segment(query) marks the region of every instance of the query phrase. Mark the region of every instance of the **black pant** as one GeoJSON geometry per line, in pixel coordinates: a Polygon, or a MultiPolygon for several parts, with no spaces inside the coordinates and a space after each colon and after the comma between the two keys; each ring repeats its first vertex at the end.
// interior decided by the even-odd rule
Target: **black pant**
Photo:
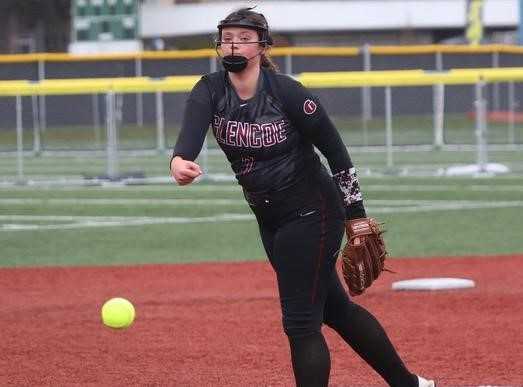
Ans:
{"type": "Polygon", "coordinates": [[[329,289],[339,289],[330,283],[337,280],[335,273],[335,265],[344,232],[344,219],[341,199],[330,176],[323,172],[313,180],[311,179],[284,193],[280,201],[271,196],[254,198],[248,198],[258,221],[263,244],[271,264],[277,275],[284,329],[288,336],[303,336],[319,331],[324,320],[324,311],[329,289]]]}
{"type": "Polygon", "coordinates": [[[246,198],[257,219],[263,244],[271,264],[277,276],[284,331],[289,338],[293,367],[297,386],[327,386],[330,372],[330,354],[320,329],[324,323],[335,330],[348,344],[392,386],[408,387],[417,385],[416,376],[410,373],[404,365],[379,322],[367,311],[350,300],[340,281],[335,266],[344,231],[344,214],[341,198],[332,179],[323,169],[292,189],[272,195],[255,195],[246,193],[246,198]]]}

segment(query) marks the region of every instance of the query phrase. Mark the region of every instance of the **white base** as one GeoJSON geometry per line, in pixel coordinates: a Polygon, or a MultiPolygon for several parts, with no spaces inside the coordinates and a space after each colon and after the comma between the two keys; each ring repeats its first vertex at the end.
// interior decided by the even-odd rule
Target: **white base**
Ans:
{"type": "Polygon", "coordinates": [[[397,281],[392,284],[392,290],[435,290],[458,289],[472,288],[475,287],[474,281],[468,279],[452,278],[419,278],[421,279],[416,279],[400,281],[397,281]]]}
{"type": "Polygon", "coordinates": [[[445,176],[465,176],[472,175],[497,174],[501,174],[510,172],[509,168],[503,164],[495,163],[486,163],[482,165],[478,164],[466,165],[457,165],[449,167],[445,170],[445,176]]]}

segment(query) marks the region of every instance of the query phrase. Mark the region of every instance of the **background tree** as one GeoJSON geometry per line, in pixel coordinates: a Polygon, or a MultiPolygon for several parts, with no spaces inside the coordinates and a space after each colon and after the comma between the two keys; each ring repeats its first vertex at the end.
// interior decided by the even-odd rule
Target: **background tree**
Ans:
{"type": "Polygon", "coordinates": [[[0,46],[0,51],[5,53],[32,50],[43,52],[67,51],[67,47],[70,39],[70,14],[71,0],[1,0],[0,5],[0,46]],[[26,46],[20,42],[32,42],[26,46]]]}

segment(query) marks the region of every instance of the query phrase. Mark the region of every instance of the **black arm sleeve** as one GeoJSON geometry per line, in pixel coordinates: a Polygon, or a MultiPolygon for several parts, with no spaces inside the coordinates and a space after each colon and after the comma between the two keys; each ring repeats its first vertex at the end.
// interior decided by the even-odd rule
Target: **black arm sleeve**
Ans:
{"type": "Polygon", "coordinates": [[[283,76],[279,78],[282,85],[280,89],[285,99],[286,112],[293,123],[320,151],[326,158],[345,205],[346,209],[346,217],[350,219],[366,217],[363,200],[354,166],[347,150],[337,130],[317,98],[310,93],[302,84],[288,77],[283,76]]]}
{"type": "Polygon", "coordinates": [[[206,81],[200,79],[192,90],[185,106],[181,130],[174,148],[172,157],[179,156],[186,160],[194,161],[198,156],[201,150],[208,129],[212,119],[213,109],[212,100],[209,88],[206,81]]]}

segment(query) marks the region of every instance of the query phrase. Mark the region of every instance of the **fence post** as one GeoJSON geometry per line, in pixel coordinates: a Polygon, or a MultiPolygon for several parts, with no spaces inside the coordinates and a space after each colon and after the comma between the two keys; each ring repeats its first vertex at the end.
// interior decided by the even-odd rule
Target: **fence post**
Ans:
{"type": "Polygon", "coordinates": [[[436,71],[443,71],[443,58],[442,53],[441,51],[437,51],[435,54],[435,67],[436,71]]]}
{"type": "Polygon", "coordinates": [[[434,111],[433,114],[434,136],[434,141],[433,145],[435,149],[441,149],[443,145],[444,141],[444,84],[437,84],[433,86],[433,107],[434,111]]]}
{"type": "MultiPolygon", "coordinates": [[[[143,127],[144,122],[143,113],[143,94],[141,93],[137,93],[136,96],[136,121],[138,126],[143,127]]],[[[142,62],[141,57],[137,57],[135,60],[135,76],[138,77],[142,77],[143,75],[142,62]]]]}
{"type": "Polygon", "coordinates": [[[17,181],[22,184],[24,175],[23,168],[23,134],[22,111],[22,98],[20,95],[16,95],[16,121],[17,155],[17,181]]]}
{"type": "MultiPolygon", "coordinates": [[[[499,111],[500,107],[500,95],[499,82],[498,84],[497,82],[493,84],[493,105],[492,107],[494,111],[499,111]]],[[[499,52],[496,51],[492,53],[492,67],[494,68],[498,68],[499,66],[499,52]]]]}
{"type": "Polygon", "coordinates": [[[508,144],[515,144],[515,111],[517,107],[517,103],[515,99],[515,84],[513,80],[508,83],[508,96],[509,112],[508,119],[509,123],[508,130],[508,144]]]}
{"type": "Polygon", "coordinates": [[[285,73],[288,75],[292,75],[292,56],[291,54],[287,54],[285,57],[285,73]]]}
{"type": "Polygon", "coordinates": [[[157,149],[159,153],[165,151],[165,133],[164,116],[163,93],[162,91],[158,90],[156,92],[156,115],[157,137],[157,149]]]}
{"type": "Polygon", "coordinates": [[[487,165],[488,159],[486,137],[487,132],[486,117],[486,102],[484,94],[485,83],[481,78],[475,86],[475,93],[476,99],[475,103],[476,107],[476,128],[477,152],[478,173],[483,173],[487,172],[487,165]]]}
{"type": "Polygon", "coordinates": [[[216,72],[217,70],[217,60],[216,56],[210,56],[209,59],[210,72],[216,72]]]}
{"type": "MultiPolygon", "coordinates": [[[[372,118],[372,103],[371,88],[367,86],[363,86],[361,90],[362,100],[362,113],[363,135],[363,144],[368,146],[368,123],[372,118]]],[[[364,71],[370,71],[372,66],[371,62],[370,47],[367,43],[362,48],[363,59],[363,63],[364,71]]]]}
{"type": "MultiPolygon", "coordinates": [[[[39,119],[40,123],[40,129],[44,132],[45,132],[47,128],[46,115],[46,104],[45,95],[40,95],[39,98],[39,111],[40,115],[39,119]]],[[[39,59],[38,62],[38,77],[39,81],[41,81],[45,79],[45,62],[43,59],[39,59]]]]}
{"type": "Polygon", "coordinates": [[[34,155],[39,155],[41,151],[40,125],[39,120],[39,116],[38,95],[32,95],[31,98],[32,105],[33,127],[33,151],[34,155]]]}
{"type": "Polygon", "coordinates": [[[387,86],[385,89],[385,98],[386,120],[386,144],[387,164],[387,168],[390,172],[393,166],[393,152],[392,145],[393,147],[392,128],[392,114],[391,87],[387,86]]]}
{"type": "Polygon", "coordinates": [[[106,116],[107,138],[107,145],[106,149],[107,153],[107,171],[106,169],[107,178],[111,180],[117,178],[118,168],[118,164],[117,153],[118,149],[117,140],[117,136],[115,96],[113,90],[106,93],[106,116]]]}

